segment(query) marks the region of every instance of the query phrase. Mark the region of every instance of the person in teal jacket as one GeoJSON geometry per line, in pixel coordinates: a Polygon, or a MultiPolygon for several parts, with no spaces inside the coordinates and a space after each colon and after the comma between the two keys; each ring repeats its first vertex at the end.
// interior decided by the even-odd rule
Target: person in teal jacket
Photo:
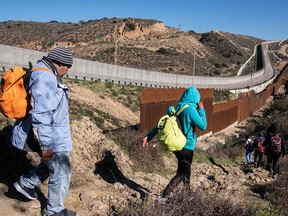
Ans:
{"type": "MultiPolygon", "coordinates": [[[[182,150],[173,152],[177,158],[178,164],[177,172],[175,176],[171,179],[169,183],[158,198],[158,201],[162,202],[166,200],[168,196],[182,181],[186,190],[186,191],[190,191],[190,186],[191,166],[193,158],[194,151],[197,141],[197,137],[195,129],[206,130],[207,126],[206,114],[203,103],[200,100],[200,95],[198,90],[194,87],[190,87],[185,90],[177,104],[175,108],[176,112],[182,108],[185,104],[189,105],[178,117],[183,132],[186,136],[187,139],[186,144],[182,150]]],[[[149,132],[143,140],[142,146],[144,147],[148,145],[150,140],[152,140],[158,131],[157,126],[149,132]]],[[[168,113],[171,108],[169,106],[168,113]]]]}

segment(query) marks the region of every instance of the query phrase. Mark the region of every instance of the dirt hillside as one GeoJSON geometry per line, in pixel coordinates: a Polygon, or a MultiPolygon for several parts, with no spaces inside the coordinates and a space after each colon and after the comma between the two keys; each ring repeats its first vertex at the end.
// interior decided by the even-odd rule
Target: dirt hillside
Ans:
{"type": "MultiPolygon", "coordinates": [[[[79,119],[71,120],[71,131],[74,147],[71,158],[73,170],[70,190],[65,204],[67,208],[75,211],[82,216],[110,215],[112,211],[120,210],[129,203],[142,203],[144,195],[147,200],[154,200],[168,182],[176,170],[176,162],[173,156],[164,158],[165,165],[173,171],[169,174],[161,175],[154,173],[146,173],[133,170],[133,163],[122,148],[111,140],[88,116],[83,116],[79,119]]],[[[266,183],[272,181],[265,169],[256,169],[247,173],[243,172],[243,166],[245,162],[243,150],[243,159],[235,165],[218,166],[218,164],[194,163],[192,169],[191,185],[193,189],[207,190],[236,203],[243,203],[247,199],[262,205],[267,205],[264,200],[259,199],[260,195],[257,191],[251,192],[249,185],[266,183]]],[[[24,171],[28,171],[31,167],[39,162],[39,158],[33,152],[20,157],[19,152],[10,152],[6,149],[5,156],[2,149],[2,159],[7,156],[2,164],[10,169],[8,170],[2,167],[0,171],[0,188],[1,192],[0,197],[0,215],[7,216],[32,216],[40,215],[41,208],[45,205],[47,194],[47,182],[41,185],[37,191],[39,199],[35,201],[28,201],[16,192],[11,185],[24,171]]],[[[87,87],[73,83],[69,83],[70,92],[70,100],[76,100],[84,106],[89,105],[98,107],[111,113],[115,118],[119,119],[123,127],[139,123],[139,112],[133,112],[120,102],[115,102],[112,98],[96,92],[87,87]]],[[[211,145],[221,142],[226,135],[240,133],[245,124],[234,129],[230,127],[219,134],[200,141],[197,149],[204,149],[211,145]]],[[[139,142],[139,152],[143,150],[139,142]]],[[[106,127],[112,127],[108,123],[106,127]]]]}
{"type": "MultiPolygon", "coordinates": [[[[145,200],[154,200],[175,172],[176,166],[174,157],[163,157],[163,167],[170,169],[164,174],[159,174],[155,171],[148,173],[141,170],[135,170],[133,160],[127,156],[127,150],[118,142],[114,141],[106,132],[139,124],[140,120],[139,103],[139,91],[138,87],[118,86],[115,90],[108,82],[97,89],[93,85],[67,81],[70,92],[71,133],[73,141],[73,150],[71,154],[72,172],[71,186],[65,204],[67,208],[75,211],[81,216],[109,215],[113,212],[120,210],[129,203],[141,204],[145,200]]],[[[188,72],[192,64],[186,59],[192,59],[193,53],[191,47],[197,46],[201,52],[197,53],[200,65],[204,65],[203,71],[211,66],[216,76],[219,67],[226,69],[238,65],[237,56],[247,59],[254,47],[260,40],[253,39],[243,40],[244,37],[216,31],[201,35],[191,32],[184,33],[174,29],[165,28],[157,22],[145,22],[145,28],[135,21],[122,20],[124,24],[119,27],[122,43],[119,55],[119,63],[128,66],[140,65],[142,69],[148,69],[166,72],[173,72],[177,71],[188,72]],[[233,53],[235,58],[229,58],[229,65],[226,65],[227,59],[233,53]],[[186,64],[182,66],[183,59],[187,60],[186,64]],[[207,63],[206,55],[211,57],[207,63]],[[247,53],[240,52],[247,49],[247,53]],[[182,47],[190,50],[190,54],[187,50],[182,47]],[[217,55],[215,46],[217,45],[217,55]],[[142,61],[147,58],[147,62],[142,61]]],[[[68,45],[79,58],[81,53],[89,59],[101,61],[109,63],[113,62],[114,42],[110,31],[115,29],[115,20],[104,20],[75,24],[51,22],[47,24],[23,22],[8,22],[0,23],[0,43],[45,51],[55,45],[68,45]],[[20,35],[26,33],[25,37],[2,37],[16,31],[20,35]],[[38,35],[30,34],[36,29],[42,29],[38,35]],[[107,31],[104,26],[111,24],[107,31]],[[59,26],[63,27],[63,31],[59,31],[59,26]],[[52,36],[49,41],[47,35],[52,36]]],[[[32,202],[26,200],[13,189],[12,184],[18,179],[20,175],[32,169],[39,161],[39,157],[33,153],[18,151],[9,146],[9,140],[12,122],[0,115],[0,192],[0,216],[32,216],[40,215],[41,210],[45,205],[47,194],[47,182],[43,183],[37,191],[39,199],[32,202]]],[[[257,191],[251,191],[249,187],[254,184],[262,184],[273,181],[265,169],[253,169],[243,173],[244,155],[243,149],[243,158],[233,165],[228,163],[221,166],[216,163],[194,163],[192,167],[191,185],[194,190],[197,188],[230,200],[237,204],[247,200],[267,206],[266,202],[257,191]]],[[[198,149],[203,148],[223,140],[222,134],[240,133],[240,131],[229,128],[222,133],[208,138],[199,143],[198,149]]],[[[281,50],[283,59],[287,59],[287,46],[281,50]]],[[[286,64],[278,61],[278,72],[286,64]]],[[[139,155],[147,150],[142,149],[139,141],[139,155]]]]}
{"type": "Polygon", "coordinates": [[[105,18],[97,20],[91,20],[87,22],[71,23],[64,23],[55,21],[45,22],[8,21],[0,22],[0,44],[48,52],[53,47],[61,45],[70,47],[75,57],[105,63],[141,69],[168,73],[185,74],[192,74],[193,64],[195,64],[195,75],[201,75],[215,76],[224,75],[222,76],[236,75],[240,67],[252,54],[256,44],[260,44],[263,40],[245,35],[232,34],[227,32],[213,31],[205,33],[197,33],[192,30],[185,32],[178,29],[167,26],[162,22],[157,20],[126,18],[114,18],[110,19],[105,18]]]}

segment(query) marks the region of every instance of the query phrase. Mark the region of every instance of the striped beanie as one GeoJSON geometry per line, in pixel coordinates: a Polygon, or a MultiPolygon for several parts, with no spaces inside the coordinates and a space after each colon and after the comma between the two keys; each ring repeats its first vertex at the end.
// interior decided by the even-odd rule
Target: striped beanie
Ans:
{"type": "Polygon", "coordinates": [[[66,66],[71,67],[73,63],[73,56],[70,50],[67,48],[63,46],[59,46],[52,49],[50,53],[48,54],[47,58],[48,58],[54,62],[58,64],[60,64],[66,66]]]}

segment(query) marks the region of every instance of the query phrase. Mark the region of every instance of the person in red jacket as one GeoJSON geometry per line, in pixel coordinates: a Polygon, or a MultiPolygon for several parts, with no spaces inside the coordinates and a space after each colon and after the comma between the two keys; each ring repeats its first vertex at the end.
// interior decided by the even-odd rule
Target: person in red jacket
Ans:
{"type": "Polygon", "coordinates": [[[286,155],[285,141],[283,137],[279,132],[277,128],[276,124],[273,123],[268,127],[267,132],[265,139],[264,145],[267,150],[267,160],[269,172],[269,176],[275,178],[279,173],[279,159],[282,153],[283,159],[284,157],[285,159],[286,155]]]}
{"type": "Polygon", "coordinates": [[[254,163],[256,168],[258,168],[260,165],[261,164],[264,153],[264,149],[265,149],[264,145],[263,145],[265,140],[264,136],[262,132],[259,132],[257,137],[255,138],[253,143],[255,151],[254,156],[254,163]]]}

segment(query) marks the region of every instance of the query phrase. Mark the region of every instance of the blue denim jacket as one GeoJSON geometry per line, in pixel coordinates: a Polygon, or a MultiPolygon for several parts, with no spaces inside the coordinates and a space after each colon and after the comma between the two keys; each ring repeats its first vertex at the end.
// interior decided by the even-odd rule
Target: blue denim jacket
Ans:
{"type": "MultiPolygon", "coordinates": [[[[53,73],[43,70],[37,70],[32,73],[29,85],[30,86],[31,102],[32,109],[30,111],[28,116],[15,122],[11,139],[12,144],[19,149],[23,150],[30,130],[32,128],[35,138],[39,143],[42,150],[52,149],[53,152],[70,152],[72,149],[72,142],[70,132],[70,125],[68,109],[68,89],[65,85],[58,82],[57,78],[53,73]]],[[[47,67],[44,63],[40,62],[34,67],[47,67]]]]}

